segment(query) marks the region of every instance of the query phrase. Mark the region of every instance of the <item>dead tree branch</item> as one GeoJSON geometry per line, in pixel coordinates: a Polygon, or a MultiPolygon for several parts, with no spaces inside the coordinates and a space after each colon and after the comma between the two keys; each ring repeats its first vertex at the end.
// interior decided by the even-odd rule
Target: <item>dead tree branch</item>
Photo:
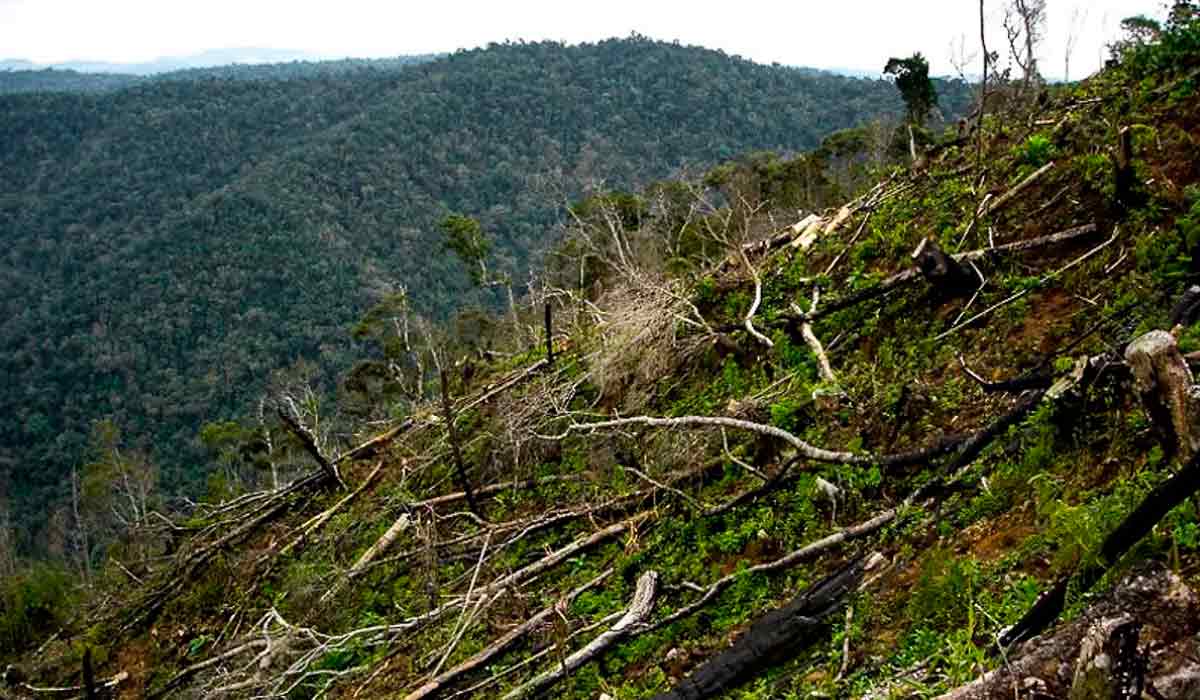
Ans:
{"type": "Polygon", "coordinates": [[[612,645],[626,636],[649,615],[653,607],[659,574],[653,571],[647,571],[640,576],[637,582],[635,594],[625,614],[611,627],[580,649],[561,661],[556,667],[539,675],[505,695],[503,700],[519,700],[530,697],[542,691],[602,654],[612,645]]]}
{"type": "Polygon", "coordinates": [[[486,665],[490,661],[503,653],[524,636],[539,628],[555,615],[557,610],[570,605],[580,594],[598,585],[611,576],[614,570],[610,568],[594,578],[557,599],[555,603],[545,608],[491,643],[484,649],[450,669],[433,677],[419,688],[406,695],[404,700],[421,700],[434,696],[463,676],[486,665]]]}

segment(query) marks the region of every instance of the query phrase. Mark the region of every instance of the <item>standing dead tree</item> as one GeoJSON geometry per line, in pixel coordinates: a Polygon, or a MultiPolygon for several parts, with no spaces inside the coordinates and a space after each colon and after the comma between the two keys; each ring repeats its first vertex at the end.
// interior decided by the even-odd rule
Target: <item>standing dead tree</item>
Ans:
{"type": "Polygon", "coordinates": [[[302,411],[293,397],[285,395],[276,407],[276,413],[283,423],[301,443],[304,449],[318,465],[327,480],[340,489],[345,489],[346,486],[337,467],[337,459],[329,457],[323,441],[317,430],[305,423],[302,411]]]}
{"type": "Polygon", "coordinates": [[[460,487],[464,493],[470,510],[476,517],[483,518],[482,512],[471,488],[465,467],[455,424],[455,417],[449,392],[449,384],[446,371],[443,369],[440,373],[442,409],[446,426],[447,436],[454,462],[455,475],[460,487]]]}
{"type": "Polygon", "coordinates": [[[1036,52],[1043,38],[1046,19],[1046,0],[1011,0],[1005,7],[1005,15],[1003,25],[1010,51],[1010,56],[1022,72],[1022,91],[1026,93],[1032,88],[1038,86],[1042,79],[1038,68],[1036,52]]]}

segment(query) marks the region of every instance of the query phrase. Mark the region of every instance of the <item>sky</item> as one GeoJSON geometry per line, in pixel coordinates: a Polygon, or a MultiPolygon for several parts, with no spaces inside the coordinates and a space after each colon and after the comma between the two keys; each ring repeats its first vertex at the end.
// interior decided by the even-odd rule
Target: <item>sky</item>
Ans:
{"type": "MultiPolygon", "coordinates": [[[[595,0],[575,3],[562,0],[423,1],[385,0],[0,0],[0,59],[25,59],[42,64],[74,60],[133,62],[195,54],[205,50],[244,47],[302,50],[324,57],[376,57],[453,51],[508,40],[558,40],[575,43],[639,33],[653,38],[705,46],[766,63],[879,72],[889,56],[923,52],[936,75],[954,75],[956,59],[973,58],[967,73],[979,73],[978,4],[975,0],[670,0],[595,0]]],[[[1163,0],[1047,0],[1048,18],[1041,66],[1047,77],[1063,77],[1067,36],[1076,36],[1069,77],[1078,78],[1095,71],[1104,60],[1104,45],[1119,35],[1119,20],[1135,14],[1164,15],[1163,0]]],[[[990,48],[1002,48],[1002,0],[986,0],[990,48]]]]}

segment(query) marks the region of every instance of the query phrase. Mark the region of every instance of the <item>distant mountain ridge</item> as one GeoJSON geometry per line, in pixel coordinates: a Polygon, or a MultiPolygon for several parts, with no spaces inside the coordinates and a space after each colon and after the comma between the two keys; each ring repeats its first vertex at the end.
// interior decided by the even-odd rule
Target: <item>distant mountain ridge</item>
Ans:
{"type": "Polygon", "coordinates": [[[271,80],[280,79],[303,79],[338,75],[367,70],[382,71],[395,70],[436,59],[439,55],[406,55],[376,59],[324,59],[300,52],[287,52],[260,50],[221,50],[202,53],[192,57],[165,59],[139,64],[121,64],[77,62],[40,66],[21,60],[0,61],[0,94],[43,91],[64,92],[105,92],[153,81],[207,79],[271,80]]]}
{"type": "Polygon", "coordinates": [[[101,73],[146,76],[176,71],[199,68],[209,68],[239,64],[283,63],[299,61],[315,62],[329,60],[330,57],[299,50],[246,47],[245,48],[213,49],[190,55],[174,57],[162,57],[149,61],[125,63],[100,61],[76,60],[44,64],[21,59],[0,60],[0,70],[68,70],[83,73],[101,73]]]}

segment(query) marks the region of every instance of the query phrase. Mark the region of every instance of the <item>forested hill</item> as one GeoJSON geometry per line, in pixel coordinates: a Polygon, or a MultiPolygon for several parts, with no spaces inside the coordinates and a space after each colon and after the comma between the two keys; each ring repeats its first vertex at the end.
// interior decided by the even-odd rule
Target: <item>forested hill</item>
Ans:
{"type": "MultiPolygon", "coordinates": [[[[198,488],[207,467],[196,437],[203,422],[243,413],[256,401],[273,369],[303,361],[326,372],[345,367],[350,355],[348,328],[370,304],[372,291],[404,284],[424,312],[440,316],[459,305],[468,284],[458,262],[443,252],[436,224],[451,210],[478,217],[495,237],[500,268],[522,281],[529,252],[546,243],[564,200],[592,180],[625,187],[663,177],[687,163],[702,167],[752,150],[806,150],[834,131],[902,108],[891,84],[754,64],[717,52],[635,38],[571,47],[550,43],[496,45],[393,71],[350,71],[289,80],[157,80],[106,93],[41,92],[0,96],[0,379],[0,461],[9,508],[36,549],[42,520],[70,493],[66,474],[85,454],[91,422],[107,415],[160,464],[163,489],[198,488]]],[[[951,84],[943,106],[953,113],[966,99],[965,86],[951,84]]]]}
{"type": "Polygon", "coordinates": [[[323,61],[300,60],[275,63],[245,63],[206,67],[181,68],[155,74],[141,74],[125,72],[96,72],[60,67],[6,69],[0,61],[0,94],[32,92],[106,92],[152,82],[213,79],[234,80],[276,80],[324,78],[364,72],[383,73],[395,72],[409,66],[435,60],[437,55],[423,54],[380,59],[347,59],[323,61]]]}

